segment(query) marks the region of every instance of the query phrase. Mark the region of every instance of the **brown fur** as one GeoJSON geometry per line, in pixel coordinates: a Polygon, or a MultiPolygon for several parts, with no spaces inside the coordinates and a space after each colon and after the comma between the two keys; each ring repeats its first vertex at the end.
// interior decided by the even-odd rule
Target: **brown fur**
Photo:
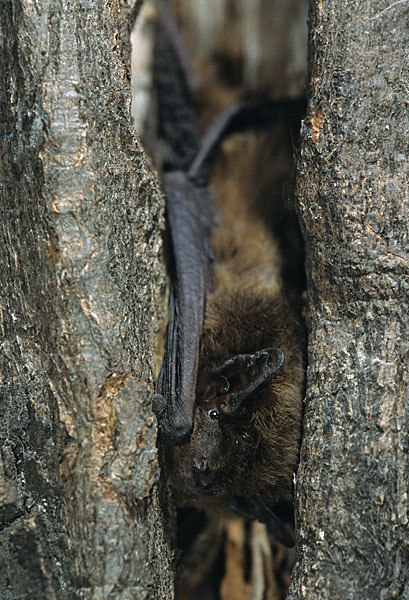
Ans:
{"type": "Polygon", "coordinates": [[[283,293],[281,273],[281,258],[278,247],[264,223],[255,211],[253,201],[265,188],[268,169],[261,168],[264,140],[250,133],[229,139],[223,144],[222,155],[214,174],[213,185],[220,221],[213,234],[212,247],[215,259],[216,289],[207,299],[204,329],[202,334],[193,432],[189,441],[182,446],[170,449],[168,456],[179,503],[203,508],[227,506],[229,497],[240,496],[250,499],[260,495],[268,505],[292,499],[292,479],[297,463],[301,423],[303,380],[302,347],[303,329],[283,293]],[[249,396],[240,412],[232,419],[221,422],[208,420],[209,409],[221,409],[225,396],[216,396],[209,385],[211,374],[230,357],[240,354],[251,354],[268,347],[279,347],[284,353],[284,364],[249,396]],[[204,495],[195,484],[195,465],[205,456],[214,484],[211,495],[204,495]]]}

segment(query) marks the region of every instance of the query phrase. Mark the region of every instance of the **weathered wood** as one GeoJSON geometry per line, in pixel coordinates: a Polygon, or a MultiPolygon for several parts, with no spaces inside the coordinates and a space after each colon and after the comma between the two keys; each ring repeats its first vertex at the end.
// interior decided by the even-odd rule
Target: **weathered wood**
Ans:
{"type": "Polygon", "coordinates": [[[409,247],[408,146],[409,132],[408,93],[409,69],[408,2],[342,2],[322,0],[311,5],[309,110],[303,126],[298,188],[299,211],[305,232],[309,286],[309,361],[303,449],[297,482],[298,502],[298,562],[294,571],[289,598],[374,599],[409,598],[408,504],[409,434],[408,350],[409,247]]]}
{"type": "Polygon", "coordinates": [[[67,598],[172,598],[171,553],[163,533],[167,521],[159,505],[156,427],[151,408],[154,375],[160,351],[156,351],[164,309],[165,278],[161,261],[162,199],[156,179],[148,169],[141,147],[133,134],[129,113],[130,91],[122,61],[117,2],[97,0],[25,2],[14,0],[1,3],[2,59],[0,70],[0,121],[2,145],[0,274],[1,389],[0,552],[0,595],[3,600],[67,598]]]}

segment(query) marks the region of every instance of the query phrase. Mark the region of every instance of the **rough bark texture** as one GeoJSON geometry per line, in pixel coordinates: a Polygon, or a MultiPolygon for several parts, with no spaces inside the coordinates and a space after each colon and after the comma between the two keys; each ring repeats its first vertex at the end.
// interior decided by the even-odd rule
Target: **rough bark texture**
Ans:
{"type": "Polygon", "coordinates": [[[322,0],[311,4],[309,110],[303,126],[302,151],[299,166],[299,210],[305,231],[309,285],[309,359],[304,438],[298,481],[298,563],[293,574],[289,598],[374,599],[409,598],[408,501],[409,448],[408,367],[409,230],[408,161],[409,118],[408,113],[408,3],[322,0]]]}
{"type": "Polygon", "coordinates": [[[151,407],[160,318],[163,314],[165,279],[160,259],[163,206],[156,179],[149,172],[140,146],[132,132],[129,111],[130,90],[121,59],[117,1],[90,0],[27,2],[15,0],[1,3],[2,49],[0,77],[0,121],[2,145],[0,275],[1,391],[0,516],[0,595],[3,600],[56,598],[173,598],[169,551],[164,536],[164,519],[159,503],[156,427],[151,407]]]}

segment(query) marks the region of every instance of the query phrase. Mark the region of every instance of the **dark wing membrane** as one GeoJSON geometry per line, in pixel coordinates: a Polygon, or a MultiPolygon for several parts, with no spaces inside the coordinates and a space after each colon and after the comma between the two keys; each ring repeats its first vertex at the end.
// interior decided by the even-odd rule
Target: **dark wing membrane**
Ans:
{"type": "MultiPolygon", "coordinates": [[[[164,27],[164,19],[160,19],[155,40],[155,50],[154,73],[159,133],[166,143],[162,167],[165,171],[171,172],[177,170],[187,171],[191,165],[200,147],[201,135],[196,111],[192,103],[188,87],[186,83],[186,70],[180,61],[180,54],[176,47],[183,43],[175,28],[170,24],[170,28],[173,32],[173,37],[169,35],[169,27],[164,27]],[[175,37],[180,41],[175,43],[175,37]]],[[[166,6],[166,2],[161,4],[166,6]]]]}
{"type": "Polygon", "coordinates": [[[183,441],[192,430],[200,335],[203,323],[206,292],[211,281],[210,229],[213,216],[213,203],[211,193],[204,180],[193,182],[186,174],[201,144],[200,133],[196,112],[190,99],[188,75],[191,70],[185,59],[186,51],[176,28],[167,2],[161,0],[158,33],[156,38],[155,77],[158,106],[159,129],[166,142],[163,180],[167,203],[167,217],[172,243],[172,258],[168,329],[164,355],[156,390],[156,401],[160,400],[161,408],[158,415],[161,438],[165,442],[178,443],[183,441]]]}
{"type": "Polygon", "coordinates": [[[167,200],[167,215],[171,236],[173,252],[173,277],[169,308],[169,319],[166,346],[157,392],[167,399],[167,406],[160,420],[160,428],[162,439],[169,442],[180,443],[191,433],[193,422],[193,412],[197,374],[200,336],[203,324],[206,294],[213,284],[210,232],[213,219],[213,205],[210,191],[205,187],[198,187],[189,180],[185,173],[176,171],[165,175],[165,188],[167,200]]]}

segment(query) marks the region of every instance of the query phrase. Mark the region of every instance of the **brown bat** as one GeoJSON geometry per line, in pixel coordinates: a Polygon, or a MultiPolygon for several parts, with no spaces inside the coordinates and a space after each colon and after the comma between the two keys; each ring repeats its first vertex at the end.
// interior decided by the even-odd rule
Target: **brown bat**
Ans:
{"type": "Polygon", "coordinates": [[[304,330],[283,291],[280,251],[265,224],[255,211],[255,201],[259,190],[254,187],[256,182],[263,188],[262,168],[258,174],[263,137],[248,134],[233,137],[224,144],[223,153],[213,178],[216,203],[220,219],[211,236],[211,246],[214,258],[215,288],[207,293],[203,327],[201,332],[196,390],[191,390],[194,400],[192,432],[180,445],[168,448],[167,455],[178,503],[182,505],[192,505],[207,511],[232,509],[244,515],[263,521],[282,543],[289,546],[293,544],[292,535],[274,512],[274,506],[292,501],[293,474],[296,468],[300,436],[303,388],[303,356],[304,330]]]}
{"type": "MultiPolygon", "coordinates": [[[[283,544],[293,546],[292,535],[279,516],[282,506],[292,501],[292,481],[297,461],[300,435],[303,388],[303,356],[304,332],[292,304],[286,299],[282,277],[282,259],[279,249],[259,211],[269,172],[265,157],[265,136],[251,133],[236,135],[225,141],[213,177],[213,187],[217,211],[213,209],[212,194],[206,182],[206,161],[222,138],[231,130],[242,128],[241,118],[261,114],[252,106],[246,105],[230,108],[209,131],[201,145],[185,115],[191,116],[181,90],[179,103],[174,78],[165,83],[162,99],[163,131],[173,145],[168,163],[172,170],[164,175],[168,220],[173,251],[168,331],[163,361],[157,388],[157,411],[161,438],[178,506],[195,506],[206,511],[234,511],[265,523],[283,544]],[[182,152],[179,171],[176,158],[181,148],[182,152]],[[179,128],[176,116],[180,115],[184,128],[179,128]]],[[[284,103],[270,103],[269,111],[277,120],[284,103]]]]}

